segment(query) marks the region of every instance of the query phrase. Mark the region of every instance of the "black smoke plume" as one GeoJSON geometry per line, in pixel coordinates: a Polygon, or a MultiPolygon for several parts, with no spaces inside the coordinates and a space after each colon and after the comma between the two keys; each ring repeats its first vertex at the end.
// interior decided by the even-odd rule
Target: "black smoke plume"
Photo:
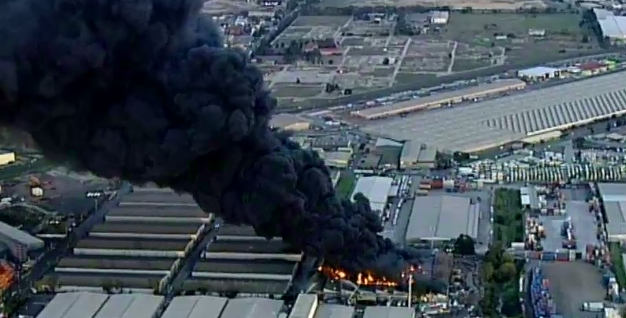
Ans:
{"type": "Polygon", "coordinates": [[[209,18],[198,14],[203,0],[5,0],[0,2],[0,89],[1,93],[0,124],[28,131],[47,157],[108,177],[120,177],[137,184],[149,182],[191,194],[203,210],[219,215],[229,223],[252,225],[260,236],[269,237],[278,236],[309,255],[323,257],[327,262],[351,271],[369,270],[394,276],[414,259],[411,254],[377,235],[381,228],[379,219],[370,209],[366,200],[361,198],[354,204],[338,199],[329,178],[329,171],[316,154],[301,149],[283,133],[271,131],[268,124],[276,103],[265,88],[261,72],[248,62],[243,52],[224,48],[220,33],[209,18]]]}

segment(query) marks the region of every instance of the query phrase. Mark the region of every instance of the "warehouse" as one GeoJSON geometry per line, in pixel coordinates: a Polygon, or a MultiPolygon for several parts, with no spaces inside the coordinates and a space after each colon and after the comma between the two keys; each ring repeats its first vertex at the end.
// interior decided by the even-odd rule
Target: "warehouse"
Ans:
{"type": "Polygon", "coordinates": [[[313,294],[299,294],[293,306],[290,315],[289,313],[289,318],[312,318],[315,314],[318,307],[318,300],[317,295],[313,294]]]}
{"type": "Polygon", "coordinates": [[[464,234],[473,238],[477,238],[478,226],[479,208],[477,204],[471,204],[471,198],[442,195],[440,196],[435,196],[415,197],[407,231],[406,240],[407,244],[413,244],[422,242],[445,241],[455,240],[459,235],[464,234]]]}
{"type": "Polygon", "coordinates": [[[324,161],[326,165],[333,168],[337,168],[341,169],[346,168],[349,166],[352,156],[351,152],[335,151],[331,151],[327,152],[317,152],[324,161]]]}
{"type": "Polygon", "coordinates": [[[44,247],[44,242],[41,240],[31,235],[5,223],[0,222],[0,240],[8,246],[14,256],[21,257],[25,257],[24,253],[26,252],[35,251],[44,247]]]}
{"type": "Polygon", "coordinates": [[[385,106],[368,108],[351,112],[352,115],[368,120],[379,119],[396,115],[404,114],[419,110],[436,108],[469,100],[486,97],[492,95],[503,93],[507,91],[525,89],[526,83],[517,79],[507,79],[478,86],[474,86],[467,88],[435,94],[414,100],[394,104],[385,106]]]}
{"type": "Polygon", "coordinates": [[[532,186],[528,187],[524,187],[520,188],[520,200],[522,205],[525,209],[532,210],[537,210],[540,208],[539,203],[538,193],[536,188],[532,186]]]}
{"type": "Polygon", "coordinates": [[[373,177],[360,177],[351,196],[353,198],[357,193],[361,193],[370,200],[371,210],[380,212],[384,211],[387,203],[389,192],[392,186],[393,179],[388,177],[371,176],[373,177]]]}
{"type": "Polygon", "coordinates": [[[618,45],[626,43],[626,17],[622,16],[616,16],[610,11],[602,9],[593,9],[601,32],[604,38],[608,38],[608,39],[612,45],[618,45]]]}
{"type": "Polygon", "coordinates": [[[207,296],[180,296],[174,298],[164,312],[161,318],[219,318],[228,300],[226,298],[207,296]]]}
{"type": "Polygon", "coordinates": [[[538,66],[540,67],[535,67],[518,71],[518,77],[526,80],[537,81],[541,81],[550,79],[555,78],[560,76],[560,70],[557,68],[548,67],[542,66],[538,66]]]}
{"type": "Polygon", "coordinates": [[[15,162],[16,161],[16,157],[14,152],[0,150],[0,166],[2,166],[10,164],[15,162]]]}
{"type": "Polygon", "coordinates": [[[597,185],[605,211],[607,219],[606,227],[609,241],[616,242],[626,242],[626,184],[610,183],[598,183],[597,185]]]}
{"type": "Polygon", "coordinates": [[[79,293],[60,293],[55,296],[37,316],[37,318],[152,318],[165,299],[161,296],[143,294],[123,294],[111,295],[95,293],[77,292],[79,293]]]}
{"type": "Polygon", "coordinates": [[[383,138],[378,138],[375,144],[373,149],[371,151],[376,154],[379,154],[381,157],[379,164],[381,167],[394,170],[398,168],[399,159],[403,148],[403,143],[398,142],[391,140],[383,138]]]}
{"type": "Polygon", "coordinates": [[[366,307],[365,312],[362,318],[415,318],[415,311],[413,308],[403,307],[394,307],[378,306],[373,307],[366,307]]]}
{"type": "Polygon", "coordinates": [[[433,147],[429,147],[424,144],[418,140],[413,139],[405,142],[400,156],[400,169],[425,168],[431,168],[435,166],[436,160],[437,151],[433,147]]]}
{"type": "Polygon", "coordinates": [[[355,310],[355,308],[349,306],[334,304],[326,304],[322,303],[319,304],[315,314],[314,318],[353,318],[355,310]]]}
{"type": "Polygon", "coordinates": [[[386,120],[369,122],[362,127],[364,131],[382,135],[397,140],[405,140],[414,139],[442,150],[472,152],[488,149],[555,131],[564,130],[596,121],[626,114],[626,79],[626,72],[619,72],[541,89],[515,94],[501,98],[478,102],[462,107],[414,114],[403,118],[399,117],[386,120]]]}
{"type": "Polygon", "coordinates": [[[300,131],[309,129],[312,123],[308,120],[299,116],[291,114],[277,114],[272,117],[270,123],[270,127],[284,130],[293,131],[300,131]]]}

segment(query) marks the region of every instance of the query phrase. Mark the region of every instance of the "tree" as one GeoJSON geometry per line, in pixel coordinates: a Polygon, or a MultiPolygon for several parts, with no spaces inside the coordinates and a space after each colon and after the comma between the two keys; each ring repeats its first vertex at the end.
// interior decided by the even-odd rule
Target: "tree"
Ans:
{"type": "Polygon", "coordinates": [[[497,280],[501,282],[507,282],[513,280],[515,280],[517,275],[517,271],[514,263],[510,262],[505,262],[500,266],[498,267],[497,274],[497,280]]]}
{"type": "Polygon", "coordinates": [[[485,262],[482,269],[483,273],[483,277],[485,281],[491,281],[493,280],[494,270],[493,266],[491,263],[487,262],[486,264],[485,262]]]}
{"type": "Polygon", "coordinates": [[[474,241],[471,237],[467,235],[461,234],[456,240],[454,244],[454,254],[463,255],[475,255],[475,248],[474,241]]]}
{"type": "Polygon", "coordinates": [[[112,282],[108,280],[104,280],[106,281],[102,281],[101,285],[102,289],[105,293],[110,294],[112,293],[114,287],[115,287],[113,282],[112,282]]]}

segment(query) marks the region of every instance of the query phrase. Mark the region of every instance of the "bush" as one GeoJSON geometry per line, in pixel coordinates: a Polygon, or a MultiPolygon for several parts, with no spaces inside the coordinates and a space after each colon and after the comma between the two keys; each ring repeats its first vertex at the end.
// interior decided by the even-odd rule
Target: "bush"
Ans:
{"type": "Polygon", "coordinates": [[[617,282],[620,288],[626,288],[626,272],[624,266],[623,258],[620,247],[618,243],[610,243],[609,247],[610,249],[611,261],[614,273],[615,273],[617,282]]]}

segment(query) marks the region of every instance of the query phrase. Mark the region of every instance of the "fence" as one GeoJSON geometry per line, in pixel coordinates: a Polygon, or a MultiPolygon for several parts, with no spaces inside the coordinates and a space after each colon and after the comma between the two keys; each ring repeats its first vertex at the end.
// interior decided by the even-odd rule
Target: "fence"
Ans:
{"type": "Polygon", "coordinates": [[[542,252],[534,251],[527,251],[523,252],[524,258],[534,260],[538,260],[550,262],[565,262],[574,261],[582,258],[582,253],[571,250],[565,251],[552,252],[546,251],[542,252]]]}

